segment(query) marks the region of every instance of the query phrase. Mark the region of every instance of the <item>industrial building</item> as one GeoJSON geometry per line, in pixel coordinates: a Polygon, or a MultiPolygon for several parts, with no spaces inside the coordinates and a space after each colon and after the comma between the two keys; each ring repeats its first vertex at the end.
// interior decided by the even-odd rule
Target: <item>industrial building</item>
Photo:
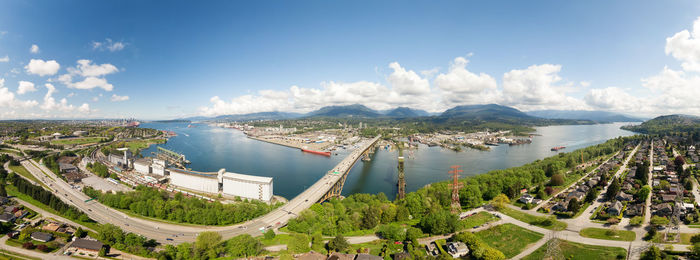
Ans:
{"type": "Polygon", "coordinates": [[[140,158],[142,159],[138,159],[133,162],[134,170],[135,170],[139,173],[144,174],[150,174],[151,172],[151,161],[145,158],[140,158]]]}
{"type": "Polygon", "coordinates": [[[217,193],[221,192],[226,195],[236,196],[244,198],[254,199],[264,201],[271,201],[273,194],[273,180],[269,177],[263,177],[226,172],[224,168],[215,173],[208,173],[172,168],[168,168],[170,175],[170,184],[197,191],[201,191],[211,193],[217,193]]]}
{"type": "Polygon", "coordinates": [[[269,201],[272,197],[273,185],[272,178],[234,173],[226,172],[223,175],[222,190],[224,194],[248,198],[256,199],[264,201],[269,201]]]}
{"type": "Polygon", "coordinates": [[[111,154],[109,154],[108,159],[110,163],[126,168],[130,167],[129,160],[133,157],[132,154],[128,148],[119,148],[118,151],[123,151],[123,155],[111,154]]]}
{"type": "Polygon", "coordinates": [[[166,166],[166,164],[164,160],[160,159],[155,159],[154,157],[153,162],[151,165],[151,173],[155,174],[156,175],[165,176],[166,174],[166,170],[165,172],[166,166]]]}
{"type": "Polygon", "coordinates": [[[201,191],[211,193],[219,193],[219,181],[217,173],[206,173],[186,170],[174,168],[168,168],[170,175],[170,183],[174,185],[197,191],[201,191]]]}

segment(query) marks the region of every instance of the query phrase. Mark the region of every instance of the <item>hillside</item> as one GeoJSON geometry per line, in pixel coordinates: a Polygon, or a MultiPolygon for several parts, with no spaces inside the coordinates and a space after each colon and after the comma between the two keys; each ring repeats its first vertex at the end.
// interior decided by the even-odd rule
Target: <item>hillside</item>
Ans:
{"type": "Polygon", "coordinates": [[[334,106],[327,106],[315,111],[311,112],[306,115],[308,117],[344,117],[367,118],[376,118],[382,115],[376,111],[369,108],[363,105],[355,104],[356,105],[334,106]]]}
{"type": "Polygon", "coordinates": [[[538,110],[534,111],[529,111],[525,113],[532,116],[550,119],[564,119],[585,120],[589,120],[601,123],[622,122],[642,122],[643,120],[633,117],[618,113],[602,111],[569,110],[538,110]]]}
{"type": "Polygon", "coordinates": [[[416,117],[427,116],[430,114],[429,113],[423,110],[409,108],[407,107],[400,107],[387,111],[383,114],[388,117],[403,118],[416,117]]]}
{"type": "Polygon", "coordinates": [[[646,134],[664,134],[672,132],[700,132],[700,117],[688,115],[666,115],[664,116],[660,116],[650,120],[646,121],[639,125],[621,127],[623,129],[646,134]]]}

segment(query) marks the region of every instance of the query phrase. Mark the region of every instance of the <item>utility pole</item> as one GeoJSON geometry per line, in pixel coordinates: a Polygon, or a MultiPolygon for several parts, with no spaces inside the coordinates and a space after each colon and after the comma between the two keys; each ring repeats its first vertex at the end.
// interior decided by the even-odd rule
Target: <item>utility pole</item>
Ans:
{"type": "Polygon", "coordinates": [[[459,198],[459,189],[461,185],[458,180],[460,175],[463,171],[459,165],[455,165],[451,166],[451,170],[447,172],[452,176],[453,180],[453,183],[451,184],[452,190],[452,204],[451,202],[452,213],[456,214],[461,210],[461,206],[459,198]]]}

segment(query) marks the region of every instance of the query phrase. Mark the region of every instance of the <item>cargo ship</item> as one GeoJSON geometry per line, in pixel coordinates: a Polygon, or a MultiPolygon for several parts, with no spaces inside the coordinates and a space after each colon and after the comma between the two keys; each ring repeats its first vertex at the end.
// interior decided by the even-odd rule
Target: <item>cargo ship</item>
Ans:
{"type": "Polygon", "coordinates": [[[320,155],[326,156],[330,157],[331,156],[331,152],[325,152],[310,150],[301,148],[301,151],[304,152],[320,155]]]}
{"type": "Polygon", "coordinates": [[[553,147],[552,146],[551,151],[557,151],[567,148],[564,146],[558,146],[557,147],[553,147]]]}

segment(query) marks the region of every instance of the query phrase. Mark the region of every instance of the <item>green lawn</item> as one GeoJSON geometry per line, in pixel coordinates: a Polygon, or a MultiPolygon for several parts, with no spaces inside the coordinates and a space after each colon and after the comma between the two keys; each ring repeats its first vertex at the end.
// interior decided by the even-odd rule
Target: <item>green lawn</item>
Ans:
{"type": "MultiPolygon", "coordinates": [[[[586,245],[564,240],[560,240],[559,248],[561,253],[560,257],[556,257],[553,259],[594,260],[611,260],[618,259],[617,256],[620,255],[625,256],[621,259],[626,259],[627,252],[626,249],[617,247],[608,247],[592,245],[586,245]]],[[[549,245],[545,244],[530,255],[526,256],[523,260],[536,260],[545,259],[545,254],[549,245]]]]}
{"type": "Polygon", "coordinates": [[[5,153],[19,155],[19,152],[15,150],[9,149],[0,149],[0,152],[5,153]]]}
{"type": "Polygon", "coordinates": [[[39,184],[45,188],[49,189],[48,188],[44,183],[40,181],[27,170],[24,166],[20,165],[18,166],[9,166],[10,169],[14,172],[38,184],[39,184]]]}
{"type": "Polygon", "coordinates": [[[483,211],[481,211],[476,214],[472,216],[466,218],[460,221],[462,226],[466,229],[472,228],[475,226],[479,226],[485,224],[489,222],[499,220],[493,214],[483,211]]]}
{"type": "Polygon", "coordinates": [[[628,241],[634,241],[636,237],[635,232],[626,230],[616,230],[614,234],[607,234],[611,229],[597,228],[585,228],[580,231],[580,235],[584,237],[594,238],[601,239],[609,240],[628,241]]]}
{"type": "Polygon", "coordinates": [[[280,245],[284,244],[288,244],[289,240],[292,236],[288,234],[276,234],[276,235],[273,239],[267,240],[269,239],[264,239],[264,236],[260,236],[258,237],[263,246],[280,245]]]}
{"type": "Polygon", "coordinates": [[[552,230],[563,230],[567,227],[566,223],[556,220],[550,221],[545,217],[541,217],[528,214],[511,208],[505,207],[505,208],[498,210],[505,214],[516,219],[524,222],[533,225],[552,230]]]}
{"type": "Polygon", "coordinates": [[[79,138],[65,139],[53,140],[49,143],[59,145],[76,145],[83,144],[98,143],[106,137],[86,137],[84,138],[79,138]]]}
{"type": "Polygon", "coordinates": [[[16,259],[23,260],[27,259],[32,260],[40,260],[42,259],[28,256],[18,253],[8,251],[1,249],[0,250],[0,259],[14,260],[16,259]]]}
{"type": "Polygon", "coordinates": [[[512,258],[524,250],[528,245],[537,241],[543,238],[542,234],[522,228],[512,224],[503,224],[475,233],[481,240],[492,247],[501,251],[508,258],[512,258]]]}
{"type": "MultiPolygon", "coordinates": [[[[681,233],[680,242],[680,244],[690,245],[691,244],[690,240],[693,235],[697,235],[696,234],[690,233],[681,233]]],[[[663,235],[665,233],[660,232],[656,234],[656,235],[652,240],[653,242],[658,243],[670,243],[672,242],[668,242],[662,241],[663,235]]]]}

